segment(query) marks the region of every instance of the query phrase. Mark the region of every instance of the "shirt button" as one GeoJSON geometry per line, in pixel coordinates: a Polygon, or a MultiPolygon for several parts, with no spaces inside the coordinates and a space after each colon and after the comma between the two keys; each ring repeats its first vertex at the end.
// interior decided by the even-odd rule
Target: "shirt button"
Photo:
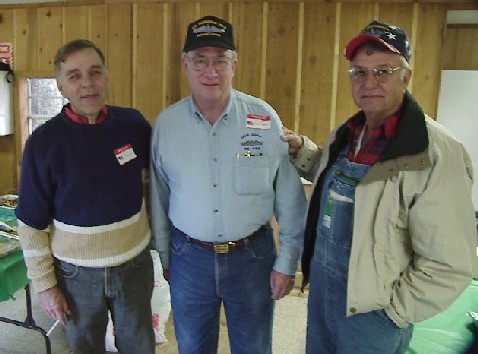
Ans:
{"type": "Polygon", "coordinates": [[[215,183],[214,182],[213,187],[217,187],[217,183],[215,183]]]}
{"type": "Polygon", "coordinates": [[[218,234],[218,238],[222,238],[224,236],[222,234],[218,234]]]}
{"type": "Polygon", "coordinates": [[[215,131],[212,135],[212,136],[216,136],[216,135],[215,131]]]}
{"type": "Polygon", "coordinates": [[[217,158],[213,158],[213,161],[216,162],[217,162],[217,158]]]}
{"type": "Polygon", "coordinates": [[[218,209],[214,209],[213,211],[214,213],[218,213],[219,210],[218,209]]]}
{"type": "Polygon", "coordinates": [[[356,313],[357,311],[357,309],[353,307],[352,308],[351,307],[349,311],[352,313],[356,313]]]}

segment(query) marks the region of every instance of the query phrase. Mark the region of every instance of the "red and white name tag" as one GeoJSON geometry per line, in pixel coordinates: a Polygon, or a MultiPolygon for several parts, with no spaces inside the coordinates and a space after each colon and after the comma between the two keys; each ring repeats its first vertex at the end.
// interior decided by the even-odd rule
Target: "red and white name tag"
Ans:
{"type": "Polygon", "coordinates": [[[127,144],[123,146],[114,150],[114,153],[120,165],[123,165],[128,162],[136,158],[137,156],[135,153],[131,144],[127,144]]]}
{"type": "Polygon", "coordinates": [[[254,114],[247,114],[246,119],[246,125],[248,128],[263,129],[270,129],[271,127],[271,120],[270,116],[254,114]]]}

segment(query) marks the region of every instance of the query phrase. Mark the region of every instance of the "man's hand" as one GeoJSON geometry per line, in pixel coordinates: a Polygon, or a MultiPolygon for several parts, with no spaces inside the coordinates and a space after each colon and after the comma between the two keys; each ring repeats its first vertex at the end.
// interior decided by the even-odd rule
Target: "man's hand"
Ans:
{"type": "Polygon", "coordinates": [[[302,145],[303,141],[301,136],[285,127],[283,127],[283,134],[279,137],[282,138],[280,139],[289,144],[288,151],[289,155],[295,155],[302,145]]]}
{"type": "Polygon", "coordinates": [[[277,271],[272,269],[270,280],[271,290],[272,293],[271,298],[275,300],[278,300],[289,294],[292,289],[294,282],[293,277],[277,271]]]}
{"type": "Polygon", "coordinates": [[[54,320],[59,320],[62,325],[66,326],[66,316],[71,314],[71,312],[64,296],[60,289],[56,286],[53,287],[41,292],[38,294],[41,306],[45,314],[50,318],[54,320]]]}

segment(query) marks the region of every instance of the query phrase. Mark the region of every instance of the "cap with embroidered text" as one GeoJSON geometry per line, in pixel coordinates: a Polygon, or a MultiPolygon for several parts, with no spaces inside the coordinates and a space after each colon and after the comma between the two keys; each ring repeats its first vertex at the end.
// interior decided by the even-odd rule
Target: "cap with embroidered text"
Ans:
{"type": "Polygon", "coordinates": [[[187,31],[186,38],[183,50],[185,53],[195,49],[208,46],[221,48],[235,50],[235,46],[233,36],[233,29],[231,24],[224,20],[214,16],[205,16],[189,24],[187,31]]]}
{"type": "Polygon", "coordinates": [[[401,55],[408,61],[409,61],[411,55],[410,50],[410,43],[407,35],[402,28],[382,22],[377,21],[373,21],[365,27],[362,31],[347,44],[344,55],[346,59],[351,60],[357,48],[362,44],[368,41],[374,41],[381,44],[391,51],[401,55]]]}

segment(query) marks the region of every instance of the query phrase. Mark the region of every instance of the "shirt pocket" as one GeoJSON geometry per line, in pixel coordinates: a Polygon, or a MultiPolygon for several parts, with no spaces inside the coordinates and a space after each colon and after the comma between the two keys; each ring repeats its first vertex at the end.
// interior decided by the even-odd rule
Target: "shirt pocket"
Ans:
{"type": "Polygon", "coordinates": [[[270,163],[270,159],[266,156],[237,156],[234,168],[234,184],[236,193],[240,195],[256,195],[271,192],[273,188],[273,184],[271,176],[272,175],[270,163]]]}

